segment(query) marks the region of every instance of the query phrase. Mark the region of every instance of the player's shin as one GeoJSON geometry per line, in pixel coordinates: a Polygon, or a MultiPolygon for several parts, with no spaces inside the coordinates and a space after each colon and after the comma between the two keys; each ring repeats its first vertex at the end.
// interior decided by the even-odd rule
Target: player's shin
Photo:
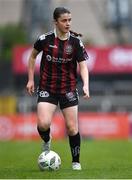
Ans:
{"type": "Polygon", "coordinates": [[[44,142],[48,142],[50,139],[50,127],[49,129],[45,131],[38,127],[37,128],[38,132],[41,138],[42,138],[44,142]]]}
{"type": "Polygon", "coordinates": [[[79,162],[80,154],[80,148],[81,140],[79,132],[77,134],[73,136],[69,136],[69,142],[71,150],[72,158],[72,162],[79,162]]]}

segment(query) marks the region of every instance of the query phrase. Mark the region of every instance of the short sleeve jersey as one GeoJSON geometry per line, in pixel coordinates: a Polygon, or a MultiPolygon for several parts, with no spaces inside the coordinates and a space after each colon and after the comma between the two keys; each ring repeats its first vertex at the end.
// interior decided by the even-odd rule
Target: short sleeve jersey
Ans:
{"type": "Polygon", "coordinates": [[[64,94],[68,92],[73,91],[76,89],[77,77],[77,63],[84,61],[88,59],[88,56],[81,40],[75,36],[71,34],[70,34],[68,39],[66,40],[61,40],[56,36],[54,32],[49,32],[49,33],[41,35],[35,43],[34,46],[35,49],[40,52],[42,51],[42,56],[40,66],[40,74],[39,89],[47,91],[51,93],[55,93],[64,94]]]}

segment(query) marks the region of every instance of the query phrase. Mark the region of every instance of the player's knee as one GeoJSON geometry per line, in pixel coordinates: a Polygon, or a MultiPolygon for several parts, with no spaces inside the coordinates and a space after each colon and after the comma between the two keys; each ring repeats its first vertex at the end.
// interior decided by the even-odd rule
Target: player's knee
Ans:
{"type": "Polygon", "coordinates": [[[68,127],[67,129],[68,135],[71,135],[72,136],[77,134],[78,133],[78,129],[75,127],[68,127]]]}
{"type": "Polygon", "coordinates": [[[40,120],[39,118],[38,123],[38,127],[41,129],[45,130],[45,131],[50,128],[50,121],[46,120],[42,119],[44,120],[40,120]]]}

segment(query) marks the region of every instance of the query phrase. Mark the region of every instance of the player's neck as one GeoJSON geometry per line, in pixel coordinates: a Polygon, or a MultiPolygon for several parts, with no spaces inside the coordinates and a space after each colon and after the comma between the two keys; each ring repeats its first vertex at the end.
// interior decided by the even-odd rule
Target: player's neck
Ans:
{"type": "Polygon", "coordinates": [[[65,33],[62,32],[57,29],[55,29],[56,33],[56,36],[61,40],[67,40],[69,37],[69,32],[65,33]]]}

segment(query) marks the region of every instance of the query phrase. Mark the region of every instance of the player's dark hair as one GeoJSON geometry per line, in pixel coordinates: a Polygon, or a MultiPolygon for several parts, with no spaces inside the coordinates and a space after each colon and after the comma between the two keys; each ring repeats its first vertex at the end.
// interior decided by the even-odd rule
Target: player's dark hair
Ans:
{"type": "MultiPolygon", "coordinates": [[[[53,13],[53,19],[57,21],[57,20],[61,15],[66,13],[70,14],[71,12],[67,9],[63,7],[59,7],[55,8],[55,9],[53,13]]],[[[73,34],[78,37],[78,36],[82,37],[82,34],[75,32],[71,30],[70,29],[70,33],[73,34]]]]}
{"type": "Polygon", "coordinates": [[[53,15],[54,20],[56,20],[57,22],[57,20],[61,15],[66,13],[70,14],[71,12],[67,9],[63,7],[58,7],[56,8],[55,9],[53,15]]]}
{"type": "Polygon", "coordinates": [[[84,36],[80,33],[75,32],[71,30],[70,29],[70,33],[77,37],[79,36],[81,37],[84,36]]]}

